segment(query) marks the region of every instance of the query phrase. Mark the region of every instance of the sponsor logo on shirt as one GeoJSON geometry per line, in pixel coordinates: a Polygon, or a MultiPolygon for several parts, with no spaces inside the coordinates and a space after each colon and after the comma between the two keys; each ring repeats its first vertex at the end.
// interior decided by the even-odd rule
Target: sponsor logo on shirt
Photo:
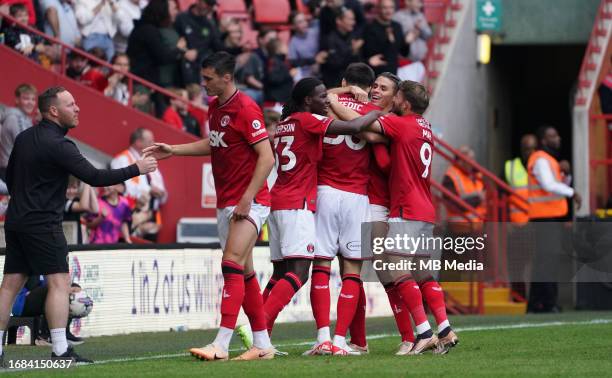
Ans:
{"type": "Polygon", "coordinates": [[[260,121],[258,120],[253,120],[252,122],[252,126],[255,130],[259,130],[260,129],[262,125],[260,121]]]}
{"type": "Polygon", "coordinates": [[[260,135],[265,133],[266,131],[265,129],[261,129],[252,133],[252,137],[256,137],[260,135]]]}
{"type": "Polygon", "coordinates": [[[226,127],[230,122],[230,116],[228,115],[224,115],[221,119],[221,121],[220,122],[222,127],[226,127]]]}
{"type": "Polygon", "coordinates": [[[210,145],[213,147],[228,147],[228,146],[223,139],[223,137],[225,134],[225,132],[220,132],[215,130],[211,130],[209,134],[210,141],[210,145]]]}

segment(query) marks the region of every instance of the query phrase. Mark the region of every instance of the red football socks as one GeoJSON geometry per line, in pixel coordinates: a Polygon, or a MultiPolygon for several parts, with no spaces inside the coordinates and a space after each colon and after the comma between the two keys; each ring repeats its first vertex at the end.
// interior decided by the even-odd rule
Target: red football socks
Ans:
{"type": "Polygon", "coordinates": [[[366,314],[367,298],[362,283],[360,289],[359,299],[354,317],[349,329],[351,337],[351,343],[361,347],[366,347],[367,343],[366,338],[366,314]]]}
{"type": "Polygon", "coordinates": [[[242,304],[245,313],[249,320],[253,332],[266,330],[266,320],[263,305],[263,301],[258,281],[255,272],[253,272],[244,276],[245,293],[244,300],[242,304]]]}
{"type": "Polygon", "coordinates": [[[330,323],[330,291],[329,287],[330,275],[330,267],[322,266],[313,266],[312,272],[310,298],[313,315],[316,323],[317,329],[324,327],[329,327],[330,323]]]}
{"type": "Polygon", "coordinates": [[[337,305],[337,321],[335,331],[335,335],[340,336],[346,336],[347,331],[349,326],[353,320],[359,300],[360,294],[360,287],[362,284],[359,274],[345,274],[342,278],[342,286],[337,305]]]}
{"type": "Polygon", "coordinates": [[[431,280],[422,283],[419,285],[423,296],[434,316],[438,325],[440,325],[444,322],[448,320],[446,310],[444,293],[438,282],[431,280]]]}
{"type": "Polygon", "coordinates": [[[236,324],[240,309],[244,300],[245,294],[244,271],[243,266],[229,260],[223,260],[221,266],[224,279],[224,284],[222,293],[221,308],[221,327],[232,329],[234,329],[236,324]]]}
{"type": "Polygon", "coordinates": [[[266,302],[269,295],[278,280],[273,276],[269,279],[269,280],[262,294],[262,298],[264,303],[266,302]]]}
{"type": "Polygon", "coordinates": [[[402,342],[408,341],[413,343],[415,339],[410,317],[409,311],[403,302],[394,285],[393,284],[389,284],[384,286],[396,323],[397,327],[402,339],[402,342]]]}
{"type": "Polygon", "coordinates": [[[422,295],[418,285],[414,280],[410,279],[405,281],[397,283],[395,286],[397,291],[406,307],[408,308],[411,314],[418,332],[420,334],[430,329],[427,317],[424,308],[422,300],[422,295]]]}
{"type": "Polygon", "coordinates": [[[276,284],[272,290],[264,306],[264,311],[266,315],[267,328],[269,332],[271,332],[275,321],[278,315],[282,310],[291,300],[297,291],[301,288],[302,284],[298,276],[293,273],[289,272],[280,280],[276,284]]]}

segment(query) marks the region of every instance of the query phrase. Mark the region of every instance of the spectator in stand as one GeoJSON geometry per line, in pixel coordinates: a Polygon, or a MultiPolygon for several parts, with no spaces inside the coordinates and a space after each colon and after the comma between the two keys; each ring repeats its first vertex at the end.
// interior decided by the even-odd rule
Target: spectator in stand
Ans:
{"type": "Polygon", "coordinates": [[[74,50],[68,54],[68,61],[67,65],[68,67],[66,70],[66,75],[70,78],[74,80],[80,81],[81,76],[85,71],[88,66],[88,59],[81,55],[74,50]]]}
{"type": "Polygon", "coordinates": [[[189,114],[197,121],[200,126],[200,131],[199,135],[203,137],[207,137],[208,135],[207,121],[208,115],[208,106],[204,103],[204,99],[203,95],[202,86],[197,84],[191,84],[186,87],[190,103],[188,109],[189,114]]]}
{"type": "Polygon", "coordinates": [[[236,56],[241,55],[244,51],[242,40],[243,34],[241,23],[234,19],[230,19],[227,23],[225,27],[225,36],[223,39],[223,46],[224,51],[236,56]]]}
{"type": "Polygon", "coordinates": [[[408,80],[422,82],[426,73],[426,69],[423,63],[427,55],[428,48],[427,41],[433,34],[424,14],[422,12],[422,0],[407,0],[406,4],[406,8],[394,13],[393,20],[400,24],[405,37],[405,42],[410,45],[410,52],[408,56],[410,63],[398,69],[398,76],[403,80],[408,80]]]}
{"type": "Polygon", "coordinates": [[[318,66],[321,62],[316,60],[317,55],[319,48],[319,29],[313,26],[309,26],[306,16],[300,12],[294,14],[291,20],[293,30],[293,34],[289,43],[288,59],[292,67],[297,68],[297,73],[293,80],[296,82],[305,77],[313,77],[317,75],[318,71],[318,66]]]}
{"type": "MultiPolygon", "coordinates": [[[[48,49],[44,44],[43,38],[33,33],[31,33],[17,25],[10,25],[7,23],[0,31],[4,36],[5,44],[10,47],[35,60],[38,60],[38,55],[46,53],[48,49]]],[[[24,4],[11,4],[9,12],[11,16],[21,23],[28,24],[29,20],[29,16],[27,8],[24,4]]]]}
{"type": "Polygon", "coordinates": [[[70,176],[68,182],[68,187],[66,193],[67,200],[64,210],[64,221],[72,222],[76,222],[77,226],[77,244],[84,244],[83,231],[81,227],[81,216],[84,214],[98,214],[99,210],[97,195],[96,190],[87,184],[82,182],[74,176],[70,176]]]}
{"type": "Polygon", "coordinates": [[[72,0],[41,0],[41,7],[45,15],[44,30],[46,34],[54,37],[71,46],[76,46],[80,44],[81,40],[81,34],[77,22],[74,10],[72,4],[72,0]]]}
{"type": "Polygon", "coordinates": [[[33,118],[36,114],[37,98],[37,90],[32,84],[21,84],[15,90],[15,102],[16,106],[11,108],[6,109],[3,122],[0,128],[0,179],[5,180],[6,174],[6,170],[16,137],[20,133],[33,125],[33,118]]]}
{"type": "MultiPolygon", "coordinates": [[[[158,212],[162,204],[166,203],[168,196],[162,175],[159,169],[154,172],[148,174],[135,177],[125,182],[126,187],[125,194],[132,208],[143,195],[148,195],[152,204],[151,209],[158,212]]],[[[138,128],[129,136],[130,147],[115,156],[111,162],[111,168],[115,169],[126,167],[132,164],[141,157],[141,151],[154,144],[154,135],[150,130],[143,128],[138,128]]]]}
{"type": "Polygon", "coordinates": [[[103,191],[103,195],[98,199],[99,213],[94,216],[89,216],[86,221],[87,228],[91,229],[90,240],[90,244],[111,244],[118,243],[121,239],[126,243],[132,243],[130,235],[129,225],[131,222],[131,211],[128,200],[119,194],[124,190],[124,183],[111,186],[105,187],[103,191]]]}
{"type": "Polygon", "coordinates": [[[293,77],[286,60],[287,48],[280,39],[273,39],[267,43],[266,49],[268,57],[268,62],[265,67],[264,78],[264,100],[269,102],[280,103],[284,103],[289,99],[293,85],[293,77]]]}
{"type": "Polygon", "coordinates": [[[113,38],[117,32],[118,16],[117,18],[118,8],[115,0],[75,0],[75,14],[83,37],[82,44],[83,49],[88,50],[95,48],[100,48],[104,50],[107,62],[114,56],[115,52],[113,38]]]}
{"type": "Polygon", "coordinates": [[[142,17],[142,11],[139,0],[118,0],[117,5],[117,11],[116,15],[117,21],[117,32],[114,37],[114,46],[116,51],[120,53],[125,53],[127,50],[129,36],[134,28],[134,22],[142,17]]]}
{"type": "Polygon", "coordinates": [[[200,129],[200,125],[196,119],[190,115],[188,110],[189,106],[189,99],[187,90],[180,88],[170,88],[169,90],[184,101],[170,97],[169,103],[170,103],[163,115],[163,120],[177,129],[188,132],[199,137],[201,134],[200,129]]]}
{"type": "MultiPolygon", "coordinates": [[[[142,18],[136,23],[133,31],[129,38],[127,53],[129,57],[132,73],[156,84],[160,85],[160,68],[163,64],[176,62],[180,63],[183,58],[187,61],[194,62],[197,57],[197,50],[186,50],[186,43],[184,39],[180,39],[175,46],[168,46],[164,44],[161,29],[171,25],[171,10],[172,4],[167,0],[151,0],[143,12],[142,18]]],[[[165,99],[159,95],[154,95],[155,109],[157,115],[161,116],[165,106],[165,99]]]]}
{"type": "Polygon", "coordinates": [[[398,67],[398,60],[401,55],[405,56],[409,53],[410,45],[406,43],[402,28],[400,24],[392,20],[395,9],[395,4],[394,0],[381,0],[378,4],[378,13],[376,18],[372,22],[368,24],[364,30],[364,56],[377,75],[383,72],[390,72],[396,75],[398,67]]]}
{"type": "Polygon", "coordinates": [[[214,8],[216,4],[216,0],[197,0],[188,10],[179,14],[176,19],[174,25],[179,35],[185,38],[190,49],[196,49],[198,52],[198,57],[196,61],[192,62],[185,62],[183,72],[183,76],[184,84],[197,83],[201,82],[200,76],[201,64],[205,57],[212,53],[223,49],[219,31],[215,23],[211,21],[211,16],[214,12],[214,8]]]}
{"type": "Polygon", "coordinates": [[[151,209],[150,204],[151,206],[150,198],[147,194],[139,198],[132,213],[131,234],[153,242],[155,242],[160,229],[160,225],[156,218],[156,212],[151,209]]]}
{"type": "Polygon", "coordinates": [[[405,8],[400,10],[393,15],[392,19],[401,25],[403,33],[405,37],[405,42],[410,45],[410,53],[408,57],[412,62],[422,61],[425,59],[428,51],[427,42],[433,35],[432,31],[422,10],[423,5],[421,0],[406,0],[406,4],[405,8]]]}
{"type": "Polygon", "coordinates": [[[258,33],[257,42],[259,47],[247,55],[244,65],[238,65],[236,72],[236,79],[238,88],[254,100],[258,105],[262,106],[264,98],[263,92],[264,86],[264,75],[267,62],[267,54],[264,47],[273,39],[277,39],[277,34],[274,30],[263,28],[258,33]]]}
{"type": "MultiPolygon", "coordinates": [[[[170,97],[169,101],[169,105],[163,113],[162,120],[176,129],[183,131],[185,130],[181,116],[179,114],[179,109],[181,101],[170,97]]],[[[183,90],[179,88],[168,88],[168,90],[179,97],[183,97],[183,90]]]]}
{"type": "Polygon", "coordinates": [[[355,37],[360,37],[366,24],[366,21],[362,5],[359,0],[327,0],[321,8],[319,17],[320,23],[320,36],[323,38],[337,28],[336,17],[341,8],[349,9],[353,12],[355,23],[353,30],[351,30],[355,37]]]}
{"type": "Polygon", "coordinates": [[[353,11],[347,8],[341,7],[336,14],[336,29],[327,34],[322,34],[321,48],[321,52],[317,55],[316,60],[322,62],[321,67],[321,72],[323,81],[327,88],[332,88],[339,86],[344,71],[350,63],[361,61],[361,51],[364,41],[361,39],[355,39],[352,33],[355,25],[355,17],[353,11]]]}
{"type": "MultiPolygon", "coordinates": [[[[33,0],[0,0],[0,12],[2,12],[10,14],[10,6],[17,4],[23,4],[26,8],[28,15],[28,20],[27,24],[32,27],[36,27],[37,18],[36,9],[35,5],[33,0]]],[[[0,25],[2,24],[0,16],[0,25]]]]}
{"type": "MultiPolygon", "coordinates": [[[[85,85],[97,90],[98,91],[103,93],[108,85],[107,75],[105,73],[102,67],[97,62],[93,61],[89,61],[85,68],[82,72],[80,76],[79,81],[85,85]]],[[[87,52],[92,55],[101,60],[105,60],[105,52],[102,48],[96,47],[87,52]]]]}
{"type": "MultiPolygon", "coordinates": [[[[160,85],[165,88],[174,87],[183,87],[183,81],[181,69],[186,59],[182,59],[179,61],[175,61],[163,64],[159,67],[160,75],[160,85]]],[[[178,6],[175,0],[168,0],[171,24],[165,27],[159,28],[162,36],[162,43],[166,45],[169,49],[180,43],[187,43],[179,40],[183,39],[174,28],[173,25],[178,14],[178,6]]]]}
{"type": "Polygon", "coordinates": [[[130,96],[127,80],[125,74],[129,73],[130,66],[129,57],[124,53],[117,53],[113,58],[111,62],[116,70],[109,75],[107,79],[108,84],[104,91],[105,96],[110,97],[124,105],[128,105],[130,96]]]}

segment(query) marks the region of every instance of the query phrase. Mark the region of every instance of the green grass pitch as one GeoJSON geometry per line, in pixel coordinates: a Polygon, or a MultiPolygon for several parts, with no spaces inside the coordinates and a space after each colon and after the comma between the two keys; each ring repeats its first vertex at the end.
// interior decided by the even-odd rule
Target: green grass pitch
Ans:
{"type": "MultiPolygon", "coordinates": [[[[162,332],[91,338],[77,348],[78,352],[97,361],[94,365],[75,367],[68,371],[50,370],[15,371],[15,376],[42,377],[65,375],[86,377],[213,376],[231,377],[238,376],[268,377],[273,376],[359,377],[408,376],[608,376],[612,373],[612,312],[571,312],[562,314],[515,316],[463,316],[451,317],[451,323],[458,333],[461,343],[447,355],[394,356],[399,341],[392,318],[368,319],[370,354],[366,356],[334,357],[304,357],[300,354],[308,348],[315,338],[314,324],[310,322],[277,325],[272,340],[282,350],[290,353],[289,357],[280,357],[270,361],[240,362],[202,362],[186,354],[189,347],[205,345],[214,338],[214,331],[162,332]]],[[[5,349],[7,359],[49,357],[50,347],[10,346],[5,349]]],[[[232,357],[239,355],[241,347],[239,338],[235,336],[232,343],[232,357]]]]}

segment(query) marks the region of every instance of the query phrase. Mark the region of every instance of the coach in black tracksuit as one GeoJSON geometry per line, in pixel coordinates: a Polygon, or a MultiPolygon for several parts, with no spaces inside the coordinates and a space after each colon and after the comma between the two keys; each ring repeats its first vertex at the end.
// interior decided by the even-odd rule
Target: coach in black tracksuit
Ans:
{"type": "Polygon", "coordinates": [[[148,173],[156,169],[157,163],[152,157],[145,157],[129,167],[113,170],[97,170],[82,156],[74,143],[65,137],[68,130],[77,126],[79,110],[72,95],[62,87],[52,87],[38,97],[39,108],[44,119],[37,125],[19,134],[16,139],[7,168],[7,186],[11,196],[5,222],[6,254],[2,284],[0,288],[0,341],[7,326],[13,301],[30,275],[45,274],[49,288],[46,301],[46,315],[50,326],[53,345],[52,357],[71,358],[78,362],[92,362],[87,359],[80,357],[67,345],[65,332],[68,316],[70,286],[67,243],[62,230],[62,219],[69,174],[73,175],[92,186],[110,186],[139,175],[148,173]]]}

